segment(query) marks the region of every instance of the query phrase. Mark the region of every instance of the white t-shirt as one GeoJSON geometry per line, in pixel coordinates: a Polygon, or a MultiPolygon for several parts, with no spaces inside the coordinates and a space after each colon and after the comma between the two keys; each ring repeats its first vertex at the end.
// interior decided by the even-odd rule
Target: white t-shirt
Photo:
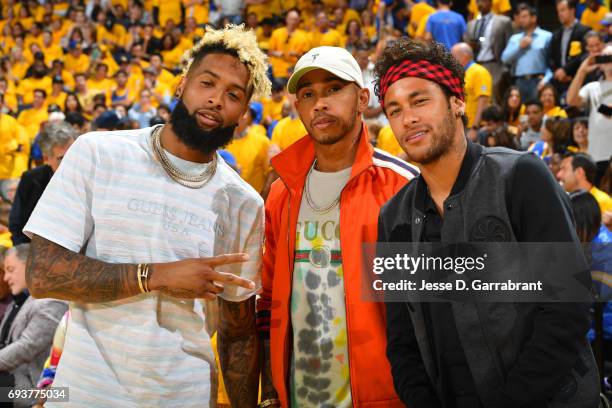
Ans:
{"type": "MultiPolygon", "coordinates": [[[[340,235],[340,214],[338,205],[325,214],[314,212],[308,204],[304,191],[299,213],[291,299],[291,320],[293,331],[293,339],[291,395],[292,407],[318,408],[323,407],[347,408],[352,406],[349,371],[346,311],[340,235]]],[[[324,208],[338,197],[350,177],[351,167],[338,172],[326,173],[313,170],[309,177],[311,195],[316,207],[324,208]]]]}
{"type": "Polygon", "coordinates": [[[589,105],[590,112],[589,116],[588,149],[588,153],[596,162],[609,160],[612,154],[612,119],[608,118],[597,111],[600,105],[604,104],[612,107],[612,81],[601,80],[586,84],[580,89],[579,94],[582,99],[589,105]]]}
{"type": "MultiPolygon", "coordinates": [[[[151,127],[137,130],[89,133],[80,137],[69,150],[41,198],[24,230],[27,234],[36,234],[77,253],[84,247],[86,256],[112,263],[161,263],[233,252],[250,253],[250,262],[218,268],[253,280],[259,288],[263,234],[263,199],[219,157],[216,174],[203,188],[195,189],[182,186],[170,178],[153,156],[150,141],[151,127]]],[[[208,329],[213,331],[217,317],[213,302],[181,300],[154,292],[118,301],[94,304],[70,303],[71,319],[68,325],[65,345],[54,383],[54,387],[70,387],[70,403],[46,404],[51,407],[206,407],[211,397],[211,375],[218,375],[208,329]]],[[[245,300],[254,294],[249,290],[227,286],[223,298],[234,301],[245,300]]]]}

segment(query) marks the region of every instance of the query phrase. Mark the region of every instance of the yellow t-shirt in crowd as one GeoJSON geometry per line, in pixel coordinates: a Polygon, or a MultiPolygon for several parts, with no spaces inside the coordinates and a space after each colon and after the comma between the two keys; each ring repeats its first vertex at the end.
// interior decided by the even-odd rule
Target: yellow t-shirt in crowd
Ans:
{"type": "Polygon", "coordinates": [[[107,30],[106,26],[98,25],[96,29],[97,41],[100,44],[108,45],[115,44],[117,43],[117,39],[112,31],[107,30]]]}
{"type": "Polygon", "coordinates": [[[172,88],[176,83],[176,77],[166,69],[162,69],[157,78],[157,81],[165,84],[170,88],[172,88]]]}
{"type": "Polygon", "coordinates": [[[89,57],[83,53],[79,57],[75,57],[69,53],[64,58],[64,66],[67,71],[73,74],[87,71],[89,66],[89,57]]]}
{"type": "Polygon", "coordinates": [[[426,15],[421,19],[417,29],[414,36],[418,39],[422,39],[425,35],[427,22],[430,15],[426,15]]]}
{"type": "Polygon", "coordinates": [[[106,78],[101,80],[91,79],[87,80],[87,88],[88,92],[94,95],[99,94],[104,94],[106,99],[106,104],[110,106],[110,99],[111,89],[113,88],[114,82],[112,79],[106,78]]]}
{"type": "Polygon", "coordinates": [[[64,82],[64,86],[70,89],[74,89],[75,82],[74,79],[73,75],[69,72],[67,70],[63,69],[60,75],[64,82]]]}
{"type": "Polygon", "coordinates": [[[51,64],[55,59],[59,59],[59,60],[63,59],[64,54],[62,48],[56,42],[48,47],[41,46],[41,47],[47,66],[51,66],[51,64]]]}
{"type": "Polygon", "coordinates": [[[209,4],[208,0],[201,1],[201,4],[194,4],[190,6],[186,6],[191,1],[187,0],[182,0],[183,4],[185,8],[185,18],[194,17],[198,25],[207,24],[209,19],[209,4]]]}
{"type": "Polygon", "coordinates": [[[9,35],[10,36],[0,36],[0,50],[6,54],[9,54],[11,50],[15,45],[15,42],[13,38],[9,35]]]}
{"type": "Polygon", "coordinates": [[[268,152],[271,141],[267,138],[265,128],[260,125],[251,125],[248,129],[246,135],[240,138],[235,138],[225,149],[235,157],[241,177],[254,188],[257,192],[262,193],[269,168],[268,152]]]}
{"type": "Polygon", "coordinates": [[[404,153],[396,138],[390,126],[391,125],[385,125],[379,132],[377,140],[376,147],[387,152],[397,157],[400,153],[404,153]]]}
{"type": "Polygon", "coordinates": [[[273,120],[278,120],[282,119],[282,108],[287,99],[284,95],[279,102],[274,101],[271,97],[266,97],[262,99],[263,111],[263,118],[270,118],[273,120]]]}
{"type": "Polygon", "coordinates": [[[310,35],[310,44],[311,48],[322,46],[326,46],[341,47],[343,41],[342,36],[336,29],[330,29],[324,33],[321,33],[319,30],[315,30],[309,33],[310,35]]]}
{"type": "Polygon", "coordinates": [[[368,26],[362,26],[362,30],[370,41],[374,41],[378,36],[378,32],[377,31],[376,26],[372,25],[368,26]]]}
{"type": "Polygon", "coordinates": [[[12,241],[12,235],[10,231],[6,231],[5,233],[0,234],[0,246],[7,248],[11,248],[13,246],[12,241]]]}
{"type": "Polygon", "coordinates": [[[29,31],[34,23],[34,21],[33,17],[27,17],[25,18],[21,18],[17,20],[23,25],[24,30],[29,31]]]}
{"type": "Polygon", "coordinates": [[[407,32],[409,36],[414,38],[417,32],[419,26],[422,20],[432,14],[437,10],[432,7],[423,0],[413,6],[411,12],[407,29],[407,32]]]}
{"type": "Polygon", "coordinates": [[[308,34],[304,31],[300,29],[295,30],[290,37],[286,27],[282,27],[274,30],[269,42],[269,51],[283,51],[283,57],[270,57],[270,62],[274,77],[279,78],[289,78],[289,70],[293,68],[299,57],[297,56],[289,56],[288,53],[293,52],[301,55],[305,53],[311,48],[308,34]]]}
{"type": "Polygon", "coordinates": [[[605,27],[600,23],[605,17],[609,10],[606,6],[600,6],[597,12],[594,12],[588,7],[583,11],[580,22],[585,25],[591,27],[595,31],[602,31],[605,27]]]}
{"type": "Polygon", "coordinates": [[[488,70],[480,64],[472,63],[465,72],[465,82],[466,108],[466,112],[468,119],[468,127],[472,127],[477,112],[478,98],[482,96],[491,97],[492,93],[492,77],[488,70]]]}
{"type": "Polygon", "coordinates": [[[262,27],[257,27],[256,33],[257,39],[258,44],[261,49],[266,52],[269,50],[269,43],[271,36],[270,37],[266,37],[264,33],[264,31],[262,27]]]}
{"type": "Polygon", "coordinates": [[[59,28],[53,30],[52,35],[54,44],[60,44],[62,38],[66,36],[68,33],[69,28],[69,24],[65,24],[63,20],[56,17],[60,22],[60,24],[59,28]]]}
{"type": "MultiPolygon", "coordinates": [[[[153,89],[153,93],[158,95],[163,98],[170,97],[172,96],[172,91],[169,85],[158,80],[155,85],[153,89]]],[[[156,108],[160,105],[156,97],[151,98],[151,105],[156,108]]]]}
{"type": "Polygon", "coordinates": [[[48,120],[48,113],[45,107],[38,109],[31,108],[21,111],[17,118],[17,122],[24,127],[28,136],[30,143],[34,140],[40,129],[40,125],[44,122],[48,120]]]}
{"type": "Polygon", "coordinates": [[[25,79],[21,81],[18,87],[17,92],[23,96],[23,104],[31,104],[33,101],[33,93],[35,89],[41,89],[45,91],[47,95],[51,93],[52,89],[52,80],[49,76],[38,79],[32,77],[25,79]]]}
{"type": "Polygon", "coordinates": [[[593,186],[589,192],[594,196],[600,207],[602,214],[605,212],[612,212],[612,197],[603,191],[593,186]]]}
{"type": "Polygon", "coordinates": [[[24,61],[17,61],[12,64],[11,68],[11,72],[16,78],[20,80],[24,78],[26,72],[29,67],[29,65],[27,61],[23,60],[24,61]]]}
{"type": "Polygon", "coordinates": [[[11,116],[0,112],[0,179],[7,179],[11,177],[15,163],[15,155],[20,144],[19,131],[20,126],[16,120],[11,116]]]}
{"type": "MultiPolygon", "coordinates": [[[[113,87],[111,94],[111,101],[112,97],[121,98],[121,103],[126,101],[130,104],[134,103],[138,96],[138,89],[129,88],[127,86],[123,89],[119,89],[118,85],[114,82],[113,87]],[[125,99],[122,98],[125,97],[125,99]]],[[[116,101],[119,102],[119,99],[116,101]]]]}
{"type": "Polygon", "coordinates": [[[16,95],[17,89],[13,81],[12,81],[7,78],[7,88],[4,95],[4,103],[11,111],[16,112],[18,107],[18,103],[16,95]]]}
{"type": "Polygon", "coordinates": [[[32,60],[33,60],[33,56],[31,52],[31,45],[35,43],[36,44],[41,48],[43,43],[42,39],[42,35],[34,36],[30,34],[25,37],[24,45],[24,49],[32,56],[32,60]]]}
{"type": "Polygon", "coordinates": [[[153,0],[153,7],[159,7],[159,25],[164,28],[168,20],[172,19],[176,25],[180,25],[182,16],[181,11],[181,3],[176,0],[153,0]]]}
{"type": "Polygon", "coordinates": [[[265,18],[271,17],[275,14],[281,15],[281,3],[277,0],[264,0],[262,3],[258,4],[249,5],[247,8],[247,14],[254,13],[257,15],[259,23],[265,18]]]}
{"type": "Polygon", "coordinates": [[[27,133],[27,130],[23,126],[19,125],[17,131],[18,142],[22,147],[19,152],[14,154],[14,163],[12,171],[10,178],[20,178],[24,172],[28,170],[29,166],[29,162],[31,147],[32,142],[27,133]]]}
{"type": "MultiPolygon", "coordinates": [[[[492,0],[492,9],[491,9],[494,14],[504,14],[511,10],[512,8],[509,0],[492,0]]],[[[471,0],[468,6],[468,10],[474,17],[474,18],[480,14],[478,10],[476,0],[471,0]]]]}
{"type": "Polygon", "coordinates": [[[130,91],[135,90],[135,92],[139,92],[143,86],[144,82],[144,77],[141,70],[132,66],[131,72],[128,72],[128,76],[127,87],[130,91]]]}
{"type": "Polygon", "coordinates": [[[298,116],[294,120],[290,117],[285,117],[278,122],[274,129],[272,134],[271,143],[277,146],[282,150],[284,150],[298,140],[307,135],[307,131],[298,116]]]}
{"type": "Polygon", "coordinates": [[[556,117],[567,118],[567,114],[565,110],[558,106],[556,106],[544,113],[545,118],[546,117],[556,117]]]}
{"type": "Polygon", "coordinates": [[[47,106],[54,104],[56,104],[62,110],[64,110],[65,102],[67,95],[65,92],[61,92],[56,96],[55,96],[51,94],[48,95],[46,100],[47,102],[47,106]]]}
{"type": "MultiPolygon", "coordinates": [[[[348,8],[345,13],[343,19],[343,20],[341,25],[346,28],[346,27],[351,20],[355,20],[359,22],[359,23],[361,27],[361,19],[359,14],[356,10],[349,8],[348,8]]],[[[344,30],[340,31],[344,33],[344,30]]]]}
{"type": "Polygon", "coordinates": [[[164,63],[164,65],[170,69],[173,69],[179,65],[182,57],[185,51],[178,46],[177,46],[171,50],[161,51],[161,53],[164,63]]]}

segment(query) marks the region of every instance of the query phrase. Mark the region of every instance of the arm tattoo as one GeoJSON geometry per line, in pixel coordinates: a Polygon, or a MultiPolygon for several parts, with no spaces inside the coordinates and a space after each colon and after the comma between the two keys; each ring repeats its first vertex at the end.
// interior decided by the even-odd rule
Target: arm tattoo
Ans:
{"type": "Polygon", "coordinates": [[[71,251],[61,246],[43,238],[35,235],[32,240],[26,268],[27,285],[31,293],[38,298],[51,298],[88,303],[95,303],[113,301],[133,296],[140,293],[137,278],[137,265],[105,263],[71,251]]]}
{"type": "Polygon", "coordinates": [[[218,333],[218,353],[225,385],[232,407],[253,407],[257,405],[259,377],[258,340],[255,325],[255,296],[241,302],[230,302],[219,298],[219,305],[220,315],[218,333]]]}

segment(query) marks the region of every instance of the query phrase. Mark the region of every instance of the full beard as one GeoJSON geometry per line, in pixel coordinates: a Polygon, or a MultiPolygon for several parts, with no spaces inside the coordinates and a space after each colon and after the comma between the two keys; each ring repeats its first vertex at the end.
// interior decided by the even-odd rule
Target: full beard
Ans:
{"type": "Polygon", "coordinates": [[[425,153],[421,155],[416,154],[408,149],[406,149],[406,154],[409,161],[424,165],[432,163],[438,160],[449,151],[452,147],[457,125],[456,124],[456,119],[450,108],[449,108],[444,119],[437,128],[431,130],[431,144],[425,153]]]}
{"type": "Polygon", "coordinates": [[[180,98],[177,104],[171,114],[170,123],[174,132],[177,136],[179,140],[189,148],[205,154],[209,154],[226,145],[231,141],[237,124],[208,130],[202,129],[198,124],[195,114],[190,114],[186,106],[180,98]]]}

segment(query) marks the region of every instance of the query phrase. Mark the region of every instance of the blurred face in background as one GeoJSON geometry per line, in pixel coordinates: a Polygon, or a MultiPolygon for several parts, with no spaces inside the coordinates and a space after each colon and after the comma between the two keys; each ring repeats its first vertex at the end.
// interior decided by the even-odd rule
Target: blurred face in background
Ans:
{"type": "Polygon", "coordinates": [[[566,157],[561,161],[561,165],[559,170],[557,173],[557,177],[562,184],[564,188],[567,192],[572,192],[579,189],[579,185],[578,180],[576,172],[581,169],[574,170],[572,166],[573,157],[566,157]]]}
{"type": "Polygon", "coordinates": [[[540,106],[533,104],[531,104],[526,107],[527,121],[528,125],[533,129],[536,130],[540,128],[542,123],[543,116],[543,112],[540,106]]]}
{"type": "Polygon", "coordinates": [[[586,49],[589,54],[589,56],[595,56],[600,54],[603,50],[605,45],[601,39],[597,36],[592,36],[594,37],[588,37],[586,40],[586,49]]]}
{"type": "Polygon", "coordinates": [[[294,10],[288,13],[286,19],[286,25],[289,30],[295,30],[298,26],[300,21],[300,17],[298,13],[294,10]]]}
{"type": "Polygon", "coordinates": [[[4,258],[4,280],[8,285],[12,294],[17,295],[24,291],[27,287],[25,273],[26,266],[24,262],[18,259],[15,253],[11,253],[4,258]]]}
{"type": "Polygon", "coordinates": [[[528,10],[521,10],[518,15],[518,17],[519,27],[524,30],[529,30],[535,28],[537,20],[536,16],[532,16],[528,10]]]}
{"type": "Polygon", "coordinates": [[[508,105],[511,109],[515,110],[519,108],[521,104],[521,98],[519,90],[515,89],[513,89],[510,93],[508,97],[508,105]]]}
{"type": "Polygon", "coordinates": [[[557,14],[559,21],[562,25],[567,26],[574,22],[575,18],[575,9],[570,8],[567,1],[562,1],[557,4],[556,8],[557,10],[557,14]]]}
{"type": "Polygon", "coordinates": [[[45,97],[42,92],[36,91],[34,93],[33,103],[33,107],[37,109],[39,109],[43,107],[45,101],[45,97]]]}
{"type": "Polygon", "coordinates": [[[583,145],[587,143],[588,143],[588,129],[585,123],[583,122],[576,122],[573,126],[573,138],[575,143],[579,145],[583,145]]]}
{"type": "Polygon", "coordinates": [[[555,107],[555,100],[554,91],[550,88],[546,88],[541,92],[540,101],[543,106],[544,111],[546,112],[551,109],[555,107]]]}
{"type": "Polygon", "coordinates": [[[354,52],[354,57],[358,63],[359,67],[363,70],[367,69],[369,62],[369,51],[367,50],[359,49],[354,52]]]}
{"type": "Polygon", "coordinates": [[[116,81],[119,87],[123,88],[126,86],[127,82],[128,79],[126,74],[122,72],[116,75],[116,81]]]}
{"type": "Polygon", "coordinates": [[[315,24],[318,29],[322,31],[328,28],[328,18],[326,13],[324,12],[319,12],[316,17],[316,21],[315,24]]]}
{"type": "Polygon", "coordinates": [[[4,279],[4,264],[3,260],[0,264],[0,300],[4,299],[11,293],[8,285],[4,279]]]}
{"type": "Polygon", "coordinates": [[[76,111],[78,108],[78,101],[75,95],[70,94],[70,95],[67,96],[66,101],[66,107],[69,112],[74,111],[76,111]]]}
{"type": "Polygon", "coordinates": [[[486,15],[490,12],[492,8],[492,4],[491,0],[477,0],[477,6],[479,11],[482,15],[486,15]]]}
{"type": "Polygon", "coordinates": [[[141,107],[149,107],[151,103],[151,93],[147,90],[145,90],[141,92],[140,97],[140,103],[141,107]]]}

